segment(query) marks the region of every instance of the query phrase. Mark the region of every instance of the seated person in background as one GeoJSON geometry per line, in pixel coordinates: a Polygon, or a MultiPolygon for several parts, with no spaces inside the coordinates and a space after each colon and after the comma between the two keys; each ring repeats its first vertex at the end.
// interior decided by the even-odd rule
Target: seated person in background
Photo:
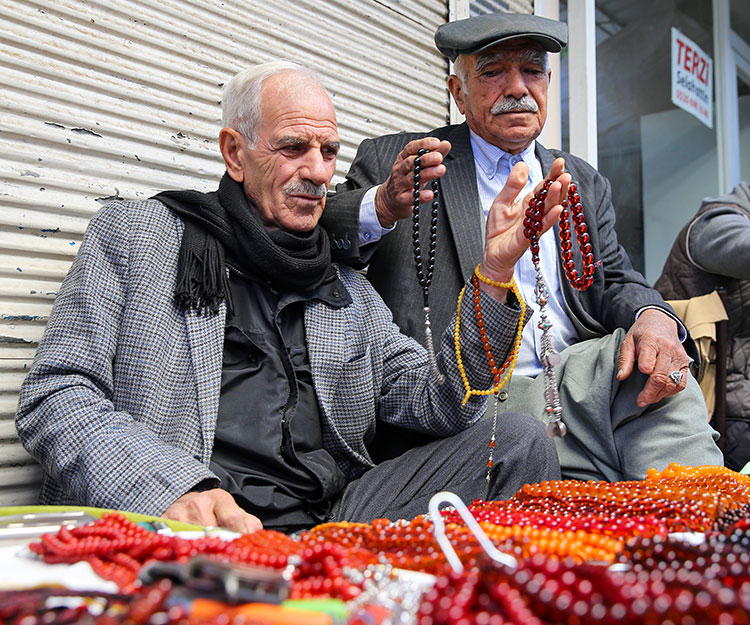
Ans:
{"type": "Polygon", "coordinates": [[[709,293],[721,286],[726,290],[726,305],[728,318],[727,411],[725,462],[727,467],[739,471],[750,461],[750,185],[742,181],[730,193],[718,198],[706,198],[697,213],[678,234],[655,288],[667,299],[687,299],[709,293]]]}
{"type": "MultiPolygon", "coordinates": [[[[564,275],[559,249],[559,226],[540,238],[541,270],[551,294],[546,313],[552,322],[553,343],[563,360],[556,370],[567,436],[556,439],[563,477],[614,481],[644,478],[649,468],[664,469],[671,461],[689,465],[722,464],[699,386],[688,372],[689,357],[681,343],[688,333],[662,298],[634,268],[617,240],[609,182],[583,160],[558,150],[548,150],[535,141],[545,123],[549,77],[547,52],[558,52],[567,42],[566,24],[530,15],[496,13],[440,25],[435,36],[437,47],[456,64],[447,86],[467,122],[420,133],[403,133],[363,141],[346,179],[329,199],[322,223],[332,237],[338,260],[355,265],[369,263],[368,277],[393,312],[395,321],[405,333],[424,341],[422,299],[412,260],[412,168],[419,148],[432,150],[421,159],[422,202],[433,198],[428,181],[439,178],[440,188],[436,261],[430,305],[435,337],[449,324],[458,292],[482,257],[484,220],[506,198],[500,191],[520,166],[528,168],[530,176],[521,197],[534,189],[564,158],[564,167],[578,184],[595,263],[592,286],[581,292],[570,286],[564,275]]],[[[541,339],[534,293],[536,273],[529,252],[520,248],[512,261],[523,298],[535,311],[523,334],[518,364],[500,410],[522,410],[545,420],[544,378],[540,358],[541,339]]],[[[573,258],[581,272],[581,253],[573,240],[573,258]]]]}
{"type": "MultiPolygon", "coordinates": [[[[269,528],[293,532],[328,520],[369,521],[378,517],[411,518],[426,511],[430,495],[447,488],[465,500],[509,498],[525,483],[560,477],[557,457],[540,424],[527,415],[515,414],[499,425],[491,480],[485,479],[490,426],[475,423],[485,411],[485,399],[474,397],[462,405],[464,390],[456,362],[452,328],[443,333],[438,365],[447,380],[440,386],[432,379],[426,350],[397,330],[389,311],[369,283],[357,272],[331,263],[329,238],[319,224],[339,145],[335,113],[329,97],[312,71],[283,61],[240,71],[225,87],[219,145],[227,169],[216,192],[166,191],[146,201],[116,201],[103,208],[91,221],[79,253],[58,294],[49,323],[21,392],[16,422],[21,441],[45,468],[40,503],[86,505],[126,510],[241,531],[269,528]],[[375,467],[367,448],[381,422],[392,422],[441,439],[375,467]]],[[[495,210],[496,236],[488,238],[482,267],[488,277],[507,280],[508,259],[520,253],[514,244],[500,245],[516,231],[523,206],[512,202],[525,179],[510,180],[506,204],[495,210]]],[[[519,303],[500,288],[485,284],[480,294],[487,332],[501,358],[509,353],[520,316],[519,303]]],[[[492,378],[477,325],[463,324],[461,338],[466,372],[473,386],[487,388],[492,378]]],[[[570,177],[558,171],[546,205],[546,228],[552,225],[570,177]]],[[[474,303],[467,297],[464,314],[474,314],[474,303]]]]}

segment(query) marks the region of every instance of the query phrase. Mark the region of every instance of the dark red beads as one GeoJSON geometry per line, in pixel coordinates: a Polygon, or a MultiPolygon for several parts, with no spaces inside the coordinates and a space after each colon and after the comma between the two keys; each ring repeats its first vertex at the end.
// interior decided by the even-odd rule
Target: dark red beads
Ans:
{"type": "MultiPolygon", "coordinates": [[[[575,183],[570,183],[568,190],[567,198],[562,202],[563,209],[559,219],[561,257],[563,261],[563,268],[570,285],[579,290],[586,290],[593,282],[593,278],[595,262],[580,197],[575,183]],[[581,254],[582,268],[580,277],[577,271],[572,249],[570,220],[573,222],[577,240],[581,254]]],[[[538,267],[539,259],[539,239],[542,226],[542,211],[545,199],[552,181],[547,179],[544,184],[543,188],[538,191],[531,200],[524,219],[524,234],[529,241],[534,264],[538,267]]]]}

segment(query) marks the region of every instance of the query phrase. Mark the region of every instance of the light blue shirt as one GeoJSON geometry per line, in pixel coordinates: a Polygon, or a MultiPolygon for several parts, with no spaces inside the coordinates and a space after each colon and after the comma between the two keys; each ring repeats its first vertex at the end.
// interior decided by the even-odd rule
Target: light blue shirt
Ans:
{"type": "MultiPolygon", "coordinates": [[[[476,178],[480,204],[486,217],[494,200],[506,183],[512,167],[523,160],[529,168],[529,179],[517,199],[521,199],[543,180],[541,164],[535,156],[535,142],[531,143],[523,152],[512,155],[489,143],[470,130],[470,138],[475,161],[476,178]]],[[[578,335],[565,310],[557,266],[557,247],[552,228],[540,236],[539,247],[540,266],[549,294],[549,300],[546,307],[547,318],[552,324],[550,334],[555,349],[559,352],[578,341],[578,335]]],[[[542,331],[538,328],[539,308],[535,300],[534,290],[536,282],[536,273],[531,257],[531,251],[527,250],[517,264],[515,270],[515,279],[531,317],[523,331],[521,347],[514,373],[519,375],[536,376],[541,372],[540,351],[542,331]]]]}
{"type": "Polygon", "coordinates": [[[360,206],[360,226],[359,239],[361,246],[378,241],[382,236],[395,228],[395,224],[389,228],[384,228],[380,223],[378,219],[375,207],[375,196],[380,184],[367,190],[363,196],[360,206]]]}

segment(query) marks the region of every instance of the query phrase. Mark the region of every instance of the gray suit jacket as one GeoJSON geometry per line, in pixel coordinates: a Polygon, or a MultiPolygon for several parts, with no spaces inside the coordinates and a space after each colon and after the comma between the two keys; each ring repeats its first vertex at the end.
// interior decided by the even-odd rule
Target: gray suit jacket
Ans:
{"type": "MultiPolygon", "coordinates": [[[[359,205],[366,190],[386,179],[398,154],[409,141],[426,136],[433,136],[450,141],[452,148],[445,160],[447,172],[440,180],[440,203],[436,265],[430,299],[436,337],[449,323],[456,304],[456,295],[481,258],[483,243],[481,225],[484,218],[477,193],[475,168],[467,124],[442,127],[427,133],[401,133],[363,141],[345,181],[328,200],[322,222],[331,235],[336,259],[356,266],[369,262],[368,277],[394,314],[394,320],[405,333],[423,341],[422,298],[412,261],[411,224],[404,219],[376,245],[359,246],[359,205]]],[[[618,242],[614,228],[615,218],[609,182],[585,161],[559,150],[549,150],[537,144],[537,154],[546,175],[556,157],[564,156],[567,170],[578,184],[596,263],[593,286],[582,292],[572,289],[565,278],[560,258],[558,265],[567,310],[582,340],[608,334],[618,327],[629,328],[634,321],[636,310],[652,304],[674,313],[661,297],[632,266],[626,253],[618,242]]],[[[574,243],[573,251],[577,266],[581,267],[580,251],[574,243]]],[[[555,225],[555,235],[559,243],[559,228],[555,225]]]]}
{"type": "MultiPolygon", "coordinates": [[[[21,392],[16,423],[22,443],[42,464],[45,472],[40,499],[45,504],[71,503],[157,514],[203,479],[216,477],[208,470],[219,403],[226,309],[215,315],[186,314],[175,307],[173,293],[183,226],[181,219],[156,200],[136,202],[115,202],[102,209],[91,221],[80,250],[60,290],[44,336],[21,392]]],[[[392,423],[433,435],[444,436],[463,430],[484,412],[485,400],[475,397],[462,406],[463,388],[457,369],[451,330],[443,335],[441,365],[449,379],[440,387],[431,378],[425,349],[398,331],[388,310],[368,282],[356,272],[341,266],[338,273],[353,302],[338,310],[318,301],[305,307],[305,326],[312,372],[320,408],[324,445],[348,477],[355,478],[373,465],[367,449],[379,422],[392,423]]],[[[475,324],[464,324],[463,356],[473,388],[488,388],[492,381],[475,324]]],[[[520,311],[485,297],[485,316],[499,332],[492,338],[499,354],[508,355],[520,311]]],[[[467,318],[474,314],[472,298],[467,296],[463,313],[467,318]]]]}

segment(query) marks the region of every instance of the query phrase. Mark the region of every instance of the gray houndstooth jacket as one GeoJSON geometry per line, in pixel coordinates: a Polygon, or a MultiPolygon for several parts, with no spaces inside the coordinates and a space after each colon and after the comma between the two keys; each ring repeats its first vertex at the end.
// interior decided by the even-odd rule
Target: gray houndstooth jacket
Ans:
{"type": "MultiPolygon", "coordinates": [[[[157,515],[201,480],[214,477],[209,468],[219,401],[223,351],[225,309],[215,316],[181,312],[172,302],[182,228],[182,220],[156,200],[114,202],[103,208],[91,221],[80,250],[58,294],[49,323],[21,392],[16,422],[22,443],[42,463],[45,473],[39,500],[46,504],[74,503],[157,515]]],[[[484,412],[485,399],[475,397],[462,406],[463,392],[453,347],[452,327],[442,336],[440,363],[449,380],[437,387],[430,376],[426,350],[398,331],[386,306],[364,277],[350,269],[336,268],[354,303],[338,310],[316,301],[305,308],[305,325],[313,377],[320,408],[324,445],[348,477],[355,478],[373,465],[367,450],[379,419],[437,435],[449,435],[466,428],[484,412]]],[[[492,381],[475,323],[472,297],[466,296],[461,315],[472,322],[462,323],[462,355],[473,388],[488,388],[492,381]]],[[[519,311],[483,296],[484,313],[497,355],[508,355],[519,311]]]]}

